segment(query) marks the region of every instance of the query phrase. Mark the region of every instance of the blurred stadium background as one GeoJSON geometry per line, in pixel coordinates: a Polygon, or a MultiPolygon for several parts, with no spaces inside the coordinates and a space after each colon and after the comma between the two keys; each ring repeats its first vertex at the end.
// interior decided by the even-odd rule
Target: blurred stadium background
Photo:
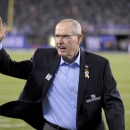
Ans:
{"type": "MultiPolygon", "coordinates": [[[[83,32],[84,38],[81,44],[81,47],[88,51],[96,53],[105,57],[109,59],[112,67],[113,74],[117,82],[119,90],[125,106],[125,110],[126,130],[130,130],[130,67],[130,6],[130,0],[67,0],[0,0],[0,16],[3,21],[3,28],[10,27],[11,29],[9,33],[3,41],[3,45],[7,50],[11,57],[13,59],[18,61],[26,59],[30,59],[34,51],[39,47],[54,47],[54,42],[52,36],[54,33],[55,25],[61,20],[67,18],[73,18],[80,22],[83,32]]],[[[0,105],[8,101],[17,100],[18,96],[22,89],[24,85],[25,81],[13,78],[6,76],[0,74],[0,105]]],[[[20,120],[13,119],[0,116],[0,130],[34,130],[24,122],[20,120]]]]}

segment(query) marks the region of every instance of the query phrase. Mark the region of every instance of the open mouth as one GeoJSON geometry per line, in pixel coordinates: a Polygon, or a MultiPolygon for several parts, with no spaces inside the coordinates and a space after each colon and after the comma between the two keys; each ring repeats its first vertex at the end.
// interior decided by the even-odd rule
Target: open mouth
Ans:
{"type": "Polygon", "coordinates": [[[60,46],[58,47],[60,51],[63,51],[67,48],[60,46]]]}

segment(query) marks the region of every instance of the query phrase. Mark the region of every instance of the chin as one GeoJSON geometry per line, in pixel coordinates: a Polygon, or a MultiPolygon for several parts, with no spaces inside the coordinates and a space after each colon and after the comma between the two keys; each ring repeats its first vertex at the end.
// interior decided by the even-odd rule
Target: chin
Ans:
{"type": "Polygon", "coordinates": [[[59,55],[63,57],[67,55],[63,52],[58,52],[59,55]]]}

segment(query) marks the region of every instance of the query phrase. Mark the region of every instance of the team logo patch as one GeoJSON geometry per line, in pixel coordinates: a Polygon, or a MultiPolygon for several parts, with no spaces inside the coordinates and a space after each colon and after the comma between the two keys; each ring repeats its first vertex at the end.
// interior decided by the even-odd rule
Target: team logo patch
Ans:
{"type": "Polygon", "coordinates": [[[89,97],[91,97],[91,99],[87,99],[86,102],[86,103],[90,103],[94,101],[101,100],[101,96],[96,97],[96,96],[97,95],[93,94],[89,97]]]}

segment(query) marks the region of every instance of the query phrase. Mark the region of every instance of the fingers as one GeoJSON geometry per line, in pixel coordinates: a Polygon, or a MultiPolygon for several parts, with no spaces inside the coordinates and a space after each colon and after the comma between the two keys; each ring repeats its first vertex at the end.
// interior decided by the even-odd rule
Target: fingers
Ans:
{"type": "Polygon", "coordinates": [[[0,16],[0,43],[2,40],[9,31],[11,29],[7,28],[4,32],[2,29],[2,20],[0,16]]]}
{"type": "Polygon", "coordinates": [[[9,28],[7,29],[3,32],[2,29],[2,20],[0,16],[0,33],[3,33],[5,35],[8,33],[10,29],[9,28]]]}

